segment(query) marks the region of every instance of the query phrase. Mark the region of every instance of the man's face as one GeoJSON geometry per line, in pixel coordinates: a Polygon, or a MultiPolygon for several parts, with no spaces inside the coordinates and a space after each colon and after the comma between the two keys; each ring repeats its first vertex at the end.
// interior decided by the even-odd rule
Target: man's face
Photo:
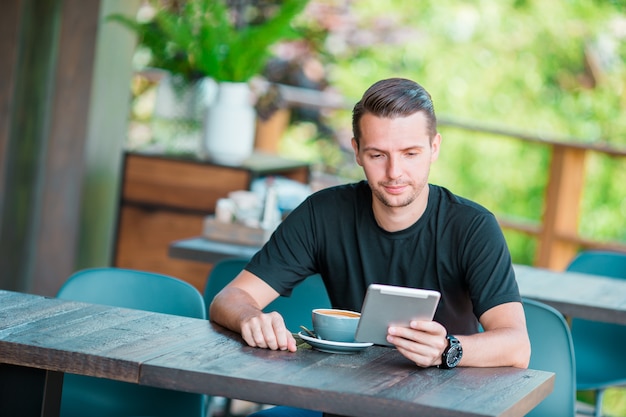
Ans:
{"type": "Polygon", "coordinates": [[[360,124],[362,135],[358,150],[354,138],[352,143],[357,163],[363,167],[366,177],[376,199],[385,206],[391,208],[398,208],[410,206],[421,197],[428,198],[422,192],[427,185],[431,163],[435,161],[438,156],[441,138],[438,133],[431,143],[428,135],[427,120],[422,111],[406,117],[388,118],[381,118],[367,113],[363,115],[360,124]]]}

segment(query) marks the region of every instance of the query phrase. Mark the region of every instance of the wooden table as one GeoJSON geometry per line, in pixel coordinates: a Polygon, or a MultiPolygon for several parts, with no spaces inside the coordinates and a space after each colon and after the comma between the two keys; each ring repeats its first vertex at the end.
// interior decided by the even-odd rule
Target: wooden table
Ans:
{"type": "Polygon", "coordinates": [[[571,272],[557,272],[545,269],[519,265],[514,265],[518,283],[522,296],[534,299],[549,304],[566,316],[626,325],[626,280],[594,275],[571,272]]]}
{"type": "Polygon", "coordinates": [[[554,373],[512,368],[459,368],[451,370],[417,368],[394,349],[374,346],[352,355],[329,354],[316,351],[303,342],[296,353],[276,351],[249,347],[235,334],[204,320],[68,301],[0,290],[0,387],[16,385],[35,373],[23,398],[5,395],[0,404],[0,415],[28,415],[19,408],[22,403],[34,404],[44,409],[31,415],[57,415],[62,373],[69,372],[152,386],[242,399],[265,403],[289,405],[353,416],[371,416],[392,415],[396,417],[421,415],[456,417],[485,416],[522,417],[553,390],[554,373]]]}
{"type": "MultiPolygon", "coordinates": [[[[554,307],[566,316],[621,324],[626,325],[626,281],[607,277],[571,272],[559,272],[523,265],[514,264],[514,268],[522,296],[543,302],[554,307]]],[[[207,262],[214,262],[230,257],[251,257],[261,247],[256,247],[211,241],[202,237],[195,237],[174,242],[170,245],[169,252],[170,257],[207,262]]]]}
{"type": "Polygon", "coordinates": [[[237,257],[244,258],[251,258],[260,248],[260,246],[253,246],[210,240],[203,237],[194,237],[194,238],[178,240],[170,244],[168,251],[169,256],[173,258],[211,263],[215,263],[224,259],[237,257]]]}

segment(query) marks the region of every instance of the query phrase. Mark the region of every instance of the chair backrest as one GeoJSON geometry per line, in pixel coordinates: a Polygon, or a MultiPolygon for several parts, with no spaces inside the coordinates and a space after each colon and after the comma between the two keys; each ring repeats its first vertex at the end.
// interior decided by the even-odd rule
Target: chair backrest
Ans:
{"type": "MultiPolygon", "coordinates": [[[[264,311],[277,311],[283,316],[287,328],[292,332],[300,331],[299,326],[303,325],[312,328],[311,317],[311,311],[315,308],[330,308],[331,304],[323,280],[318,273],[307,278],[294,289],[290,297],[279,297],[267,306],[264,311]]],[[[225,259],[215,264],[209,275],[204,293],[205,304],[208,308],[215,295],[241,272],[249,260],[241,258],[225,259]]]]}
{"type": "MultiPolygon", "coordinates": [[[[592,390],[617,384],[623,384],[626,380],[626,361],[620,356],[615,357],[615,346],[626,346],[626,326],[577,318],[572,318],[570,325],[576,353],[578,359],[577,368],[579,390],[592,390]]],[[[582,251],[570,264],[567,268],[568,271],[598,275],[619,279],[626,279],[626,254],[606,251],[590,251],[582,251]]]]}
{"type": "Polygon", "coordinates": [[[562,314],[555,309],[543,303],[524,298],[523,302],[532,352],[529,368],[547,371],[556,373],[554,391],[541,403],[529,413],[526,417],[575,417],[576,389],[575,357],[573,344],[569,327],[562,314]]]}
{"type": "Polygon", "coordinates": [[[568,271],[600,275],[606,276],[614,278],[626,279],[626,254],[606,251],[583,251],[577,255],[567,268],[568,271]]]}
{"type": "MultiPolygon", "coordinates": [[[[76,272],[63,285],[57,294],[57,298],[170,314],[206,319],[206,310],[203,297],[195,287],[181,280],[168,276],[149,272],[117,268],[94,268],[76,272]]],[[[201,417],[205,415],[207,397],[203,395],[160,389],[121,382],[70,374],[64,376],[60,417],[86,416],[94,417],[117,416],[170,416],[201,417]]]]}

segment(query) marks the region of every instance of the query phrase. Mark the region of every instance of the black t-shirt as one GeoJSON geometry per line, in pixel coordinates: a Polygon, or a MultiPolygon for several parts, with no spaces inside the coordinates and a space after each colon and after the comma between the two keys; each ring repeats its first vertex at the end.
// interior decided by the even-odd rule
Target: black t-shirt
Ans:
{"type": "Polygon", "coordinates": [[[451,334],[470,334],[478,331],[478,319],[486,311],[499,304],[521,300],[513,271],[510,254],[501,230],[493,214],[480,205],[455,195],[443,187],[431,185],[426,210],[419,220],[407,229],[389,233],[378,226],[372,211],[372,193],[366,181],[324,189],[310,196],[287,217],[260,251],[252,258],[246,269],[261,278],[282,295],[289,295],[293,287],[306,277],[316,273],[322,274],[333,307],[360,311],[368,284],[378,283],[438,290],[442,295],[435,317],[451,334]]]}

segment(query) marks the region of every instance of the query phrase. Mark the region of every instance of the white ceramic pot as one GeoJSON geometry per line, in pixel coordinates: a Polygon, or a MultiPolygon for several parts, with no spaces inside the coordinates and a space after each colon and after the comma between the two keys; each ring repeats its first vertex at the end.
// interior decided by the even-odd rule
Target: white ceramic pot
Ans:
{"type": "Polygon", "coordinates": [[[227,165],[239,165],[252,154],[254,147],[254,142],[256,119],[256,114],[253,104],[251,91],[248,83],[238,83],[222,82],[217,85],[217,91],[214,98],[207,107],[203,124],[203,152],[205,157],[217,163],[227,165]]]}

